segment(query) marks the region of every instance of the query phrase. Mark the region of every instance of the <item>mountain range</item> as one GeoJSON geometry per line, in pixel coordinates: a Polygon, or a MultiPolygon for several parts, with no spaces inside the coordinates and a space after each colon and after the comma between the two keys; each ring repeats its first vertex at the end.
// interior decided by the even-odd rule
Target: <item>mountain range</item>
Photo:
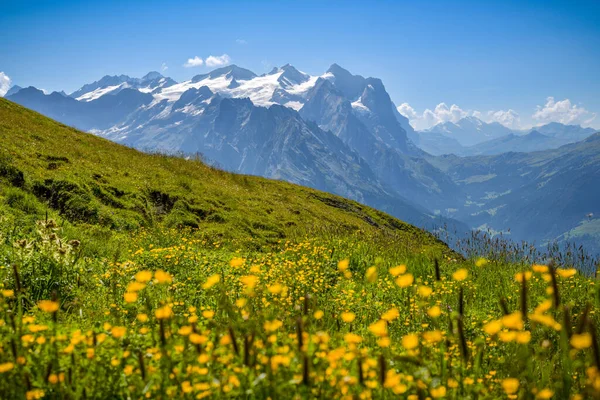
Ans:
{"type": "Polygon", "coordinates": [[[456,122],[446,122],[438,124],[424,131],[415,132],[410,135],[411,140],[422,149],[432,155],[454,154],[463,156],[480,155],[492,155],[515,151],[516,152],[527,152],[554,149],[564,145],[581,141],[593,134],[597,131],[591,128],[583,128],[578,125],[567,125],[554,122],[524,130],[512,130],[496,122],[487,123],[473,116],[463,118],[456,122]]]}
{"type": "MultiPolygon", "coordinates": [[[[577,237],[600,251],[593,241],[600,237],[600,229],[586,227],[585,234],[577,235],[590,213],[600,214],[592,202],[582,202],[560,191],[565,183],[557,178],[568,171],[583,179],[573,181],[572,195],[583,194],[588,177],[594,177],[599,169],[600,160],[592,155],[578,157],[573,145],[547,150],[547,146],[558,146],[592,134],[585,129],[550,125],[533,132],[514,132],[499,124],[488,124],[473,117],[435,127],[426,132],[415,132],[406,118],[399,113],[380,79],[354,75],[335,63],[320,76],[309,75],[288,64],[261,75],[233,64],[179,83],[154,71],[141,78],[132,78],[125,75],[106,76],[68,95],[55,92],[49,94],[32,87],[12,91],[7,98],[59,121],[141,150],[202,157],[226,170],[284,180],[341,195],[380,209],[414,224],[431,229],[448,223],[460,231],[484,227],[500,232],[510,229],[514,238],[543,242],[577,237]],[[528,200],[543,198],[550,195],[555,201],[534,216],[531,226],[511,217],[527,211],[528,200]],[[572,208],[572,217],[562,220],[552,229],[536,229],[535,220],[561,218],[558,203],[572,208]],[[430,151],[432,146],[452,148],[453,156],[435,156],[441,151],[430,151]],[[496,153],[498,148],[523,151],[545,149],[540,153],[496,153]],[[475,157],[458,157],[471,154],[475,157]]],[[[591,200],[599,200],[600,192],[590,193],[591,200]]],[[[595,150],[594,135],[586,146],[595,150]]]]}

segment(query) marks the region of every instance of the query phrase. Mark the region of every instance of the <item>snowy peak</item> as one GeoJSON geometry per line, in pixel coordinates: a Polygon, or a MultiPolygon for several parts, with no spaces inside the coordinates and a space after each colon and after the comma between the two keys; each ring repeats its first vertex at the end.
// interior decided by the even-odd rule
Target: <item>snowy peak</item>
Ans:
{"type": "Polygon", "coordinates": [[[253,79],[258,76],[253,72],[249,70],[239,67],[233,64],[228,66],[216,69],[206,74],[197,75],[192,78],[193,83],[202,81],[208,79],[216,79],[222,77],[229,80],[234,79],[238,81],[244,81],[253,79]]]}
{"type": "Polygon", "coordinates": [[[510,129],[498,123],[487,123],[473,116],[465,117],[454,123],[450,121],[438,124],[433,127],[426,130],[425,132],[438,133],[456,139],[462,146],[471,146],[514,133],[510,129]]]}
{"type": "Polygon", "coordinates": [[[155,91],[160,88],[165,88],[177,84],[173,79],[162,76],[160,73],[153,71],[140,78],[133,78],[126,75],[117,75],[113,76],[107,75],[99,80],[84,86],[70,95],[77,100],[87,102],[97,99],[107,94],[115,94],[122,90],[127,88],[136,89],[143,93],[150,93],[155,91]]]}
{"type": "Polygon", "coordinates": [[[304,73],[298,70],[294,67],[289,64],[286,64],[277,71],[282,71],[278,79],[278,83],[279,82],[283,88],[290,88],[296,85],[301,84],[307,82],[311,78],[310,75],[304,73]]]}
{"type": "Polygon", "coordinates": [[[336,64],[332,64],[326,72],[331,75],[336,87],[344,94],[344,96],[354,100],[359,97],[364,88],[366,79],[359,75],[353,75],[347,70],[336,64]]]}

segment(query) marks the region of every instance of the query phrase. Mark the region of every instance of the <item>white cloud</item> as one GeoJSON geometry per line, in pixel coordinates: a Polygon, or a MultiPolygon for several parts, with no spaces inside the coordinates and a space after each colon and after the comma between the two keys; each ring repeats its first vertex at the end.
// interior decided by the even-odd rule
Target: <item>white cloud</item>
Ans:
{"type": "Polygon", "coordinates": [[[444,103],[438,104],[433,110],[427,109],[420,114],[413,109],[408,103],[404,103],[398,107],[398,112],[408,118],[411,125],[417,130],[421,130],[429,128],[440,123],[449,122],[457,122],[461,119],[471,114],[470,113],[460,108],[458,105],[454,104],[449,107],[444,103]]]}
{"type": "Polygon", "coordinates": [[[0,97],[2,97],[7,93],[11,86],[11,80],[4,72],[0,72],[0,97]]]}
{"type": "Polygon", "coordinates": [[[243,39],[236,39],[236,43],[240,45],[246,45],[247,43],[247,41],[243,39]]]}
{"type": "Polygon", "coordinates": [[[206,66],[210,67],[214,67],[223,66],[229,64],[231,61],[230,57],[226,54],[224,54],[220,56],[212,56],[212,55],[206,58],[206,66]]]}
{"type": "Polygon", "coordinates": [[[519,129],[521,126],[520,117],[518,113],[511,109],[505,111],[503,110],[496,111],[492,110],[483,112],[475,110],[465,110],[455,104],[449,106],[445,103],[439,103],[433,110],[427,109],[420,113],[407,103],[404,103],[397,107],[398,112],[408,118],[411,125],[415,130],[424,130],[432,127],[438,124],[448,122],[456,123],[461,119],[470,116],[476,117],[487,123],[497,122],[512,129],[519,129]]]}
{"type": "Polygon", "coordinates": [[[570,99],[566,99],[559,101],[555,101],[554,97],[548,97],[544,106],[538,105],[532,117],[532,119],[543,124],[551,122],[559,122],[565,124],[573,124],[588,125],[596,118],[596,114],[589,111],[584,108],[571,103],[570,99]]]}
{"type": "Polygon", "coordinates": [[[483,113],[478,111],[473,111],[472,115],[488,123],[497,122],[511,129],[521,129],[521,123],[520,116],[515,110],[510,109],[508,110],[488,111],[483,113]]]}
{"type": "Polygon", "coordinates": [[[204,64],[204,60],[201,58],[197,56],[193,57],[195,58],[191,58],[187,60],[187,61],[183,66],[187,68],[196,67],[202,66],[204,64]]]}
{"type": "Polygon", "coordinates": [[[168,68],[168,67],[166,63],[164,61],[161,66],[161,71],[163,71],[163,72],[169,69],[168,68]]]}

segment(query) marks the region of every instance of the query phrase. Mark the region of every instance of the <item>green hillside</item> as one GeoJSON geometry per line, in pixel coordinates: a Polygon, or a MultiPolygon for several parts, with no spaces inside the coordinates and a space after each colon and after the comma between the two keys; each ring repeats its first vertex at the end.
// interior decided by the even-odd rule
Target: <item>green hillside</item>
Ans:
{"type": "Polygon", "coordinates": [[[405,244],[419,251],[447,252],[445,246],[423,231],[360,204],[324,193],[287,183],[250,176],[235,175],[212,168],[201,162],[160,155],[148,155],[72,129],[8,101],[0,98],[0,176],[4,201],[11,208],[42,217],[47,209],[72,223],[92,225],[92,232],[102,227],[104,232],[122,232],[158,226],[198,228],[206,238],[252,242],[255,248],[281,240],[305,235],[371,233],[397,236],[405,244]]]}
{"type": "Polygon", "coordinates": [[[532,265],[525,261],[507,263],[511,250],[488,242],[492,257],[465,260],[430,234],[355,202],[283,182],[226,173],[194,160],[144,154],[67,127],[0,98],[0,399],[191,399],[214,398],[272,399],[414,399],[571,399],[600,398],[600,342],[598,338],[600,295],[597,280],[583,275],[569,265],[532,265]]]}

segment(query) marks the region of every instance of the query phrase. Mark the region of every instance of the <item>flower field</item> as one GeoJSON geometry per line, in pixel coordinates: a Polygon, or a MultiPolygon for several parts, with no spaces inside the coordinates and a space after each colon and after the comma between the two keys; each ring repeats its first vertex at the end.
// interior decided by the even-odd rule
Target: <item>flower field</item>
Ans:
{"type": "Polygon", "coordinates": [[[550,265],[502,265],[482,258],[464,261],[458,256],[439,259],[403,249],[395,243],[366,242],[363,236],[282,241],[268,251],[241,250],[230,244],[207,240],[194,230],[163,232],[160,237],[143,231],[131,237],[124,261],[79,257],[79,241],[61,239],[59,225],[51,220],[38,222],[36,235],[15,242],[3,259],[11,261],[0,270],[0,392],[3,398],[198,398],[411,398],[529,398],[534,399],[598,398],[600,394],[598,323],[598,289],[595,281],[572,270],[550,265]]]}

